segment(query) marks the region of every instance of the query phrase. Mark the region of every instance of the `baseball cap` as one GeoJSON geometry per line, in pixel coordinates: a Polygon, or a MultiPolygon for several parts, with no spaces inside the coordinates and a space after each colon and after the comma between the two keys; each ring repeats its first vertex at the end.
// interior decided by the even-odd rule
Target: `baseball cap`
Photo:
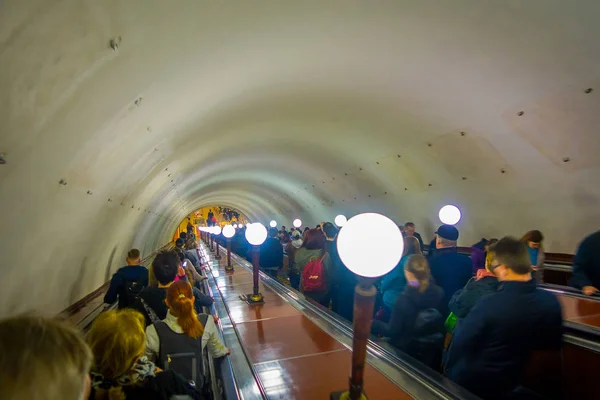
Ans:
{"type": "Polygon", "coordinates": [[[441,225],[435,233],[439,236],[445,239],[450,240],[456,241],[459,237],[459,233],[458,229],[451,225],[441,225]]]}

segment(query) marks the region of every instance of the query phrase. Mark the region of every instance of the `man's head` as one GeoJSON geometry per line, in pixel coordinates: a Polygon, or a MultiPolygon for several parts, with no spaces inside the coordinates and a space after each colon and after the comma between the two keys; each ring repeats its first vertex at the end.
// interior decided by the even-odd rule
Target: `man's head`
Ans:
{"type": "Polygon", "coordinates": [[[438,229],[436,233],[436,248],[440,249],[445,248],[451,248],[457,246],[457,240],[459,236],[459,230],[453,226],[449,225],[441,225],[438,229]]]}
{"type": "Polygon", "coordinates": [[[405,232],[407,236],[414,236],[415,230],[415,224],[412,222],[406,222],[404,226],[404,232],[405,232]]]}
{"type": "Polygon", "coordinates": [[[128,253],[126,259],[127,264],[130,265],[138,265],[141,263],[141,259],[140,252],[138,249],[131,249],[128,253]]]}
{"type": "Polygon", "coordinates": [[[179,238],[180,239],[177,239],[175,243],[176,247],[180,249],[184,247],[185,241],[183,239],[179,238]]]}
{"type": "Polygon", "coordinates": [[[331,241],[335,240],[336,237],[339,231],[339,229],[329,222],[325,222],[327,223],[323,223],[322,227],[323,233],[324,233],[327,240],[331,241]]]}
{"type": "Polygon", "coordinates": [[[157,254],[152,264],[152,269],[157,280],[161,285],[166,286],[173,282],[178,272],[178,269],[181,263],[178,253],[173,250],[163,250],[157,254]]]}
{"type": "Polygon", "coordinates": [[[490,247],[489,251],[492,255],[492,262],[488,269],[496,275],[499,280],[527,280],[531,279],[531,263],[526,244],[512,237],[504,237],[490,247]]]}
{"type": "Polygon", "coordinates": [[[277,228],[270,228],[268,232],[270,238],[276,238],[278,236],[279,232],[277,228]]]}
{"type": "Polygon", "coordinates": [[[179,236],[180,238],[181,239],[185,241],[187,238],[187,233],[185,232],[181,232],[179,236]]]}
{"type": "Polygon", "coordinates": [[[56,399],[79,400],[88,399],[90,384],[89,372],[92,362],[92,354],[79,332],[58,320],[29,316],[19,316],[0,321],[0,399],[27,400],[31,399],[46,400],[56,399]]]}
{"type": "Polygon", "coordinates": [[[284,231],[286,231],[286,226],[282,226],[282,231],[286,232],[284,231]]]}

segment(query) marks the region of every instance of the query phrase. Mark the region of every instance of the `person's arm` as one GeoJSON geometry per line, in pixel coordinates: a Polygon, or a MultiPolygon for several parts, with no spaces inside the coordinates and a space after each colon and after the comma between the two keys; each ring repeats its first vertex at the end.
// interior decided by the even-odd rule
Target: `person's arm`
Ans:
{"type": "Polygon", "coordinates": [[[203,312],[203,307],[209,307],[213,304],[214,300],[211,297],[204,294],[197,288],[193,286],[193,292],[195,299],[195,306],[196,312],[201,313],[203,312]]]}
{"type": "Polygon", "coordinates": [[[117,273],[115,273],[112,278],[110,284],[109,288],[104,298],[104,303],[113,304],[117,299],[118,293],[123,283],[122,277],[117,273]]]}
{"type": "Polygon", "coordinates": [[[154,325],[149,325],[146,329],[146,345],[145,354],[149,360],[153,361],[153,362],[157,360],[160,348],[160,342],[159,337],[155,328],[154,325]]]}
{"type": "Polygon", "coordinates": [[[209,317],[204,328],[204,335],[207,335],[208,337],[207,345],[208,351],[212,358],[218,358],[223,357],[229,354],[230,350],[225,346],[220,336],[217,328],[213,319],[214,318],[209,317]]]}
{"type": "Polygon", "coordinates": [[[464,288],[458,290],[452,297],[449,302],[448,307],[456,316],[460,318],[464,318],[469,312],[473,306],[477,297],[475,293],[474,294],[472,288],[470,284],[475,281],[472,279],[466,284],[464,288]]]}
{"type": "Polygon", "coordinates": [[[485,327],[487,323],[488,313],[494,308],[486,309],[489,307],[488,302],[479,302],[461,322],[456,327],[451,345],[448,351],[448,358],[446,367],[449,368],[459,359],[463,357],[467,357],[475,352],[479,343],[485,334],[485,327]]]}
{"type": "Polygon", "coordinates": [[[588,274],[588,270],[595,267],[592,265],[592,261],[591,253],[598,250],[589,247],[585,241],[580,246],[575,255],[573,263],[573,269],[572,278],[568,285],[582,290],[587,295],[591,295],[592,293],[597,292],[599,288],[595,287],[588,274]]]}

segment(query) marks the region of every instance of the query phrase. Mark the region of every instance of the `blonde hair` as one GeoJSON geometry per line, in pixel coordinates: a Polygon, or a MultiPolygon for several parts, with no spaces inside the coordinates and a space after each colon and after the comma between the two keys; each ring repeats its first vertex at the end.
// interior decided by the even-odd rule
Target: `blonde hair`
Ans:
{"type": "Polygon", "coordinates": [[[170,313],[177,318],[177,322],[187,336],[196,339],[202,337],[204,332],[204,328],[200,322],[194,308],[193,291],[191,286],[187,281],[179,280],[170,285],[167,291],[167,303],[170,313]]]}
{"type": "Polygon", "coordinates": [[[493,244],[488,250],[486,254],[485,263],[485,269],[489,272],[493,272],[489,269],[492,265],[495,258],[495,253],[493,250],[493,244]]]}
{"type": "Polygon", "coordinates": [[[82,398],[86,389],[86,380],[92,360],[92,355],[81,335],[77,330],[58,320],[32,316],[19,316],[0,321],[0,399],[29,400],[61,399],[78,400],[82,398]]]}
{"type": "Polygon", "coordinates": [[[421,292],[425,291],[428,287],[430,283],[430,270],[428,262],[426,258],[422,255],[418,254],[414,254],[409,257],[405,264],[405,270],[411,273],[415,276],[420,283],[419,290],[421,292]]]}
{"type": "MultiPolygon", "coordinates": [[[[94,361],[92,371],[103,375],[105,379],[113,380],[127,373],[138,359],[145,353],[145,321],[143,315],[135,310],[124,309],[122,310],[105,312],[99,315],[93,323],[86,339],[94,356],[94,361]]],[[[108,390],[102,389],[96,389],[95,399],[100,400],[125,400],[125,395],[121,387],[115,386],[108,390]]]]}

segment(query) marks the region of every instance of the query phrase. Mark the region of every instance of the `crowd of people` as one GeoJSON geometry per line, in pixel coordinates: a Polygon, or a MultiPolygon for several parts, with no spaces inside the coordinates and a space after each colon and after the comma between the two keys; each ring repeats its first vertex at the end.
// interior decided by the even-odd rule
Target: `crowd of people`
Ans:
{"type": "MultiPolygon", "coordinates": [[[[201,282],[205,279],[194,233],[182,233],[172,249],[159,251],[148,269],[141,265],[140,250],[131,249],[125,258],[126,265],[114,274],[104,300],[108,304],[118,303],[118,310],[108,309],[96,318],[86,336],[61,321],[32,316],[19,316],[0,321],[0,397],[9,399],[66,399],[115,400],[132,399],[209,398],[203,356],[205,350],[214,358],[226,357],[231,353],[220,338],[215,317],[204,312],[214,300],[203,292],[201,282]]],[[[483,239],[471,247],[471,256],[457,252],[458,231],[453,225],[440,225],[428,249],[412,223],[403,224],[403,255],[397,266],[375,284],[379,290],[372,325],[372,333],[402,352],[441,372],[454,381],[483,398],[506,398],[518,388],[528,356],[536,350],[559,350],[562,342],[562,317],[560,303],[551,292],[540,289],[537,284],[543,279],[544,237],[540,231],[530,231],[521,238],[483,239]]],[[[351,321],[353,317],[354,287],[360,279],[344,266],[337,252],[336,242],[339,229],[329,221],[312,228],[270,229],[266,240],[259,250],[260,267],[265,273],[303,293],[305,297],[351,321]]],[[[572,284],[590,296],[600,288],[600,230],[584,239],[575,254],[572,284]]],[[[232,239],[232,250],[247,257],[250,250],[242,227],[232,239]]]]}
{"type": "MultiPolygon", "coordinates": [[[[456,382],[484,398],[505,398],[518,387],[529,356],[535,350],[559,350],[562,342],[562,318],[561,307],[555,295],[536,286],[543,280],[544,259],[543,234],[537,230],[529,231],[519,239],[511,237],[483,239],[472,246],[470,256],[458,251],[459,230],[450,224],[438,227],[432,242],[426,247],[413,222],[409,222],[400,227],[404,237],[403,255],[398,265],[375,284],[379,291],[373,318],[372,332],[399,350],[442,372],[456,382]]],[[[270,229],[267,240],[260,247],[260,268],[269,275],[304,293],[305,297],[337,313],[349,321],[353,319],[354,288],[358,278],[344,267],[337,253],[336,240],[338,228],[327,221],[314,228],[270,229]]],[[[600,285],[600,261],[598,257],[600,245],[600,231],[582,241],[575,257],[572,285],[587,294],[595,293],[600,285]]],[[[250,258],[244,230],[239,230],[233,240],[235,252],[250,258]]]]}

